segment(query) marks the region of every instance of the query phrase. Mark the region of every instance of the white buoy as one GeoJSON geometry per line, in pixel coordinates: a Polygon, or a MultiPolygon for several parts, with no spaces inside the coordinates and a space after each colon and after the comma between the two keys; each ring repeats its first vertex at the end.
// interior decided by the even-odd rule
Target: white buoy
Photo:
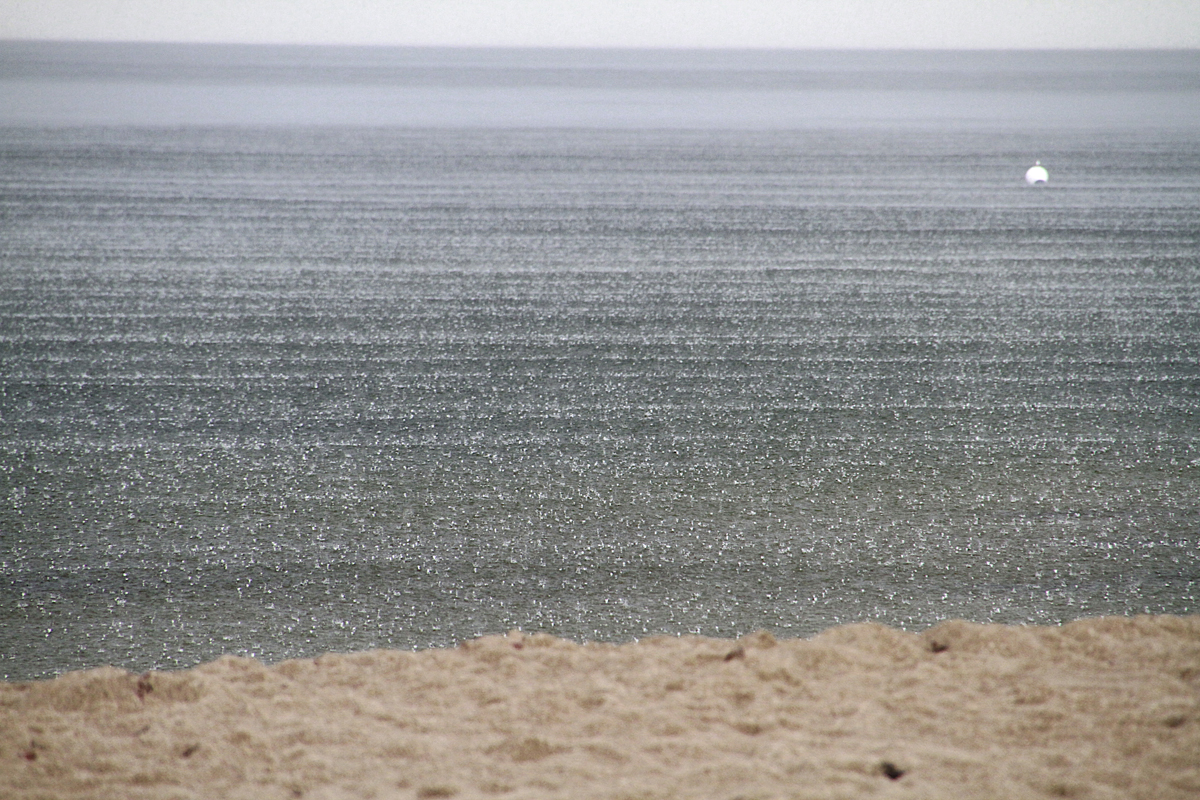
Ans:
{"type": "Polygon", "coordinates": [[[1029,168],[1025,174],[1025,180],[1030,186],[1040,183],[1047,183],[1049,178],[1048,171],[1041,165],[1040,160],[1035,162],[1035,165],[1029,168]]]}

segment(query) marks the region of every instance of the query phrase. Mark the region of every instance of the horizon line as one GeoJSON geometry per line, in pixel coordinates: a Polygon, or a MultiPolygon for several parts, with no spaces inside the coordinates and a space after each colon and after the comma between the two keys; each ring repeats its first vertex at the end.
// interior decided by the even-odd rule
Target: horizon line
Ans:
{"type": "Polygon", "coordinates": [[[7,37],[0,36],[0,46],[11,44],[64,44],[248,47],[260,46],[268,47],[394,49],[458,50],[635,51],[765,52],[1070,52],[1074,53],[1095,52],[1194,52],[1200,54],[1200,46],[1183,47],[1167,46],[1120,46],[1087,47],[1077,46],[1036,47],[914,46],[794,46],[654,45],[591,45],[425,43],[253,41],[156,39],[118,39],[7,37]]]}

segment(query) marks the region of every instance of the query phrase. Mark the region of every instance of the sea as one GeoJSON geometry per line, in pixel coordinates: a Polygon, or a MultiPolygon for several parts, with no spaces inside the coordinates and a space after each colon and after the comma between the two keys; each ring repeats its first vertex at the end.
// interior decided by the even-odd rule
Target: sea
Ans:
{"type": "Polygon", "coordinates": [[[103,44],[0,41],[0,678],[23,681],[109,664],[134,671],[187,668],[228,653],[272,662],[330,652],[439,647],[515,628],[583,641],[623,642],[659,634],[810,636],[834,625],[872,621],[917,632],[942,620],[1051,625],[1095,615],[1200,614],[1200,52],[539,50],[103,44]],[[1050,181],[1028,186],[1024,172],[1040,160],[1050,181]]]}

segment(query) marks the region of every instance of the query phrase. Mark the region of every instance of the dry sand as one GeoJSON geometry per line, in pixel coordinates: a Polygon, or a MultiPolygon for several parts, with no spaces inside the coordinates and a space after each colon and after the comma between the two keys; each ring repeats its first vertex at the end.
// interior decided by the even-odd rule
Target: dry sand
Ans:
{"type": "Polygon", "coordinates": [[[1059,627],[1017,627],[948,622],[918,635],[869,624],[838,627],[808,640],[777,641],[765,632],[733,640],[658,637],[627,645],[579,645],[545,635],[512,634],[471,640],[454,649],[331,655],[268,666],[231,656],[187,671],[133,674],[110,668],[71,673],[50,681],[0,684],[0,796],[11,798],[740,798],[1200,798],[1200,616],[1087,619],[1059,627]]]}

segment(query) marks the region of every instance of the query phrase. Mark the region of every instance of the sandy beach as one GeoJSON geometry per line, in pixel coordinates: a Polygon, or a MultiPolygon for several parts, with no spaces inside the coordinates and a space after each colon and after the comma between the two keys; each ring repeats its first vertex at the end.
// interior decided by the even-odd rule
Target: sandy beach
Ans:
{"type": "Polygon", "coordinates": [[[0,684],[0,794],[12,798],[691,798],[1192,798],[1200,796],[1200,617],[1095,618],[1056,627],[982,625],[950,620],[918,635],[871,624],[840,626],[807,640],[777,640],[765,631],[734,640],[658,637],[624,645],[584,644],[518,632],[466,641],[456,648],[414,652],[376,651],[284,662],[271,666],[231,656],[186,671],[133,674],[110,667],[71,673],[49,681],[0,684]]]}

